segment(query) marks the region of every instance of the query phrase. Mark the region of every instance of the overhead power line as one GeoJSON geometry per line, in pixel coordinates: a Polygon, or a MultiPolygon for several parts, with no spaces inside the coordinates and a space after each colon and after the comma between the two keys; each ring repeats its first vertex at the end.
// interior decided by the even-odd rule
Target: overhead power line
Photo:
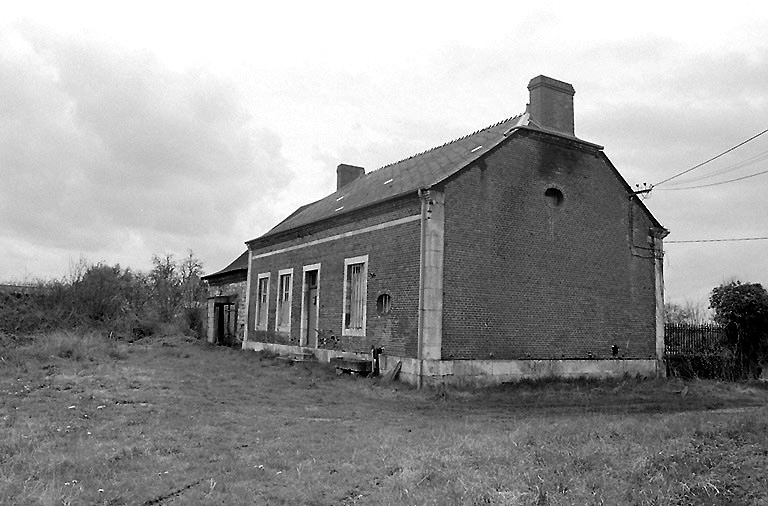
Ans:
{"type": "Polygon", "coordinates": [[[702,175],[684,178],[682,181],[678,180],[671,185],[689,185],[696,182],[708,179],[711,179],[720,175],[735,171],[765,160],[768,159],[768,150],[765,150],[754,156],[702,175]]]}
{"type": "Polygon", "coordinates": [[[701,167],[702,166],[715,160],[734,150],[763,135],[768,132],[768,128],[761,132],[724,151],[713,157],[690,168],[676,174],[653,185],[655,187],[665,183],[701,167]]]}
{"type": "Polygon", "coordinates": [[[728,242],[747,241],[768,240],[768,236],[763,237],[754,237],[742,238],[720,239],[710,239],[688,240],[674,240],[664,241],[664,244],[677,243],[698,243],[721,242],[728,242]]]}
{"type": "Polygon", "coordinates": [[[670,188],[664,188],[658,190],[660,191],[668,191],[685,190],[709,187],[720,185],[733,182],[739,181],[757,176],[768,173],[768,169],[752,174],[743,176],[736,178],[728,180],[706,184],[682,187],[670,188]]]}

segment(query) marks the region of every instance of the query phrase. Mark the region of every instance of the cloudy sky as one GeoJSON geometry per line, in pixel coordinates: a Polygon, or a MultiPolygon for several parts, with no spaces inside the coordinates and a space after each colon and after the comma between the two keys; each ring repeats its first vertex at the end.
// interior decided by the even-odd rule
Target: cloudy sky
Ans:
{"type": "MultiPolygon", "coordinates": [[[[630,184],[657,183],[710,158],[768,128],[768,9],[757,2],[730,1],[715,9],[675,2],[456,2],[285,2],[94,2],[31,2],[0,8],[0,282],[64,277],[80,258],[144,270],[150,266],[152,254],[196,252],[210,273],[223,267],[244,249],[244,242],[265,232],[298,206],[328,194],[335,188],[335,166],[341,162],[377,168],[523,112],[528,98],[527,82],[539,73],[569,82],[575,87],[576,135],[605,147],[605,152],[630,184]]],[[[768,237],[768,173],[748,177],[768,170],[768,133],[711,163],[658,186],[644,203],[672,233],[667,239],[665,264],[668,299],[679,303],[704,301],[712,287],[733,278],[768,284],[768,241],[672,243],[678,241],[768,237]]]]}

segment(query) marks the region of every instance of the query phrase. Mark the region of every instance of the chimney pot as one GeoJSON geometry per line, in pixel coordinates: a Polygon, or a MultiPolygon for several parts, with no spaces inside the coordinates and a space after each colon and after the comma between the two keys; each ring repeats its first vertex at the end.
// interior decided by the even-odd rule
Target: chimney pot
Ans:
{"type": "Polygon", "coordinates": [[[365,168],[346,164],[339,164],[337,168],[337,191],[358,178],[365,175],[365,168]]]}
{"type": "Polygon", "coordinates": [[[573,98],[575,91],[571,84],[548,77],[540,75],[530,80],[528,87],[530,98],[529,111],[531,118],[543,128],[571,136],[575,136],[573,98]]]}

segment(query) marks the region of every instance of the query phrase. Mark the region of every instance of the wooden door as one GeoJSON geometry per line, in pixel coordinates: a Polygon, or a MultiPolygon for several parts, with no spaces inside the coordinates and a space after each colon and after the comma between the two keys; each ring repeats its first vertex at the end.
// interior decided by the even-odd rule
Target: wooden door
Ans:
{"type": "Polygon", "coordinates": [[[305,284],[306,288],[304,306],[306,308],[305,315],[305,341],[308,347],[317,348],[317,326],[318,304],[318,287],[317,283],[318,275],[318,270],[313,270],[305,272],[305,284]]]}
{"type": "Polygon", "coordinates": [[[214,306],[214,324],[215,332],[214,343],[221,344],[224,340],[226,323],[225,322],[225,305],[221,303],[216,303],[214,306]]]}

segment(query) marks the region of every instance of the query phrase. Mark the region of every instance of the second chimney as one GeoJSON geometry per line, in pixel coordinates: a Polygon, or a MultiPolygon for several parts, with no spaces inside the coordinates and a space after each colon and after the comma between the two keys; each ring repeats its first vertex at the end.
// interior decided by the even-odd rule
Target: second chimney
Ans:
{"type": "Polygon", "coordinates": [[[337,168],[337,190],[338,190],[360,177],[365,175],[365,168],[346,164],[339,164],[337,168]]]}
{"type": "Polygon", "coordinates": [[[574,115],[573,98],[575,91],[571,84],[556,80],[545,76],[540,75],[530,80],[528,87],[530,98],[529,111],[532,120],[543,128],[571,136],[575,136],[574,129],[574,115]]]}

